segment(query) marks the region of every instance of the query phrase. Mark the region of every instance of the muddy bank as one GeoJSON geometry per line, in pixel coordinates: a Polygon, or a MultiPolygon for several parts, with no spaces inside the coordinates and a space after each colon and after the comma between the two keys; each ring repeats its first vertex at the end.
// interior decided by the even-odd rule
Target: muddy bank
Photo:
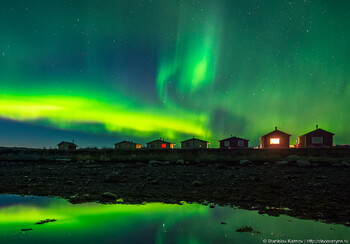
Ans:
{"type": "Polygon", "coordinates": [[[223,163],[187,162],[181,159],[176,162],[160,161],[131,162],[65,161],[26,161],[22,162],[0,161],[0,194],[15,194],[62,197],[73,203],[78,203],[91,201],[135,203],[153,202],[179,203],[183,201],[210,204],[233,205],[248,209],[257,209],[262,214],[278,215],[283,214],[306,219],[312,219],[332,223],[338,223],[350,226],[350,164],[346,162],[329,164],[296,160],[291,157],[289,160],[268,163],[261,161],[253,161],[245,160],[223,163]]]}

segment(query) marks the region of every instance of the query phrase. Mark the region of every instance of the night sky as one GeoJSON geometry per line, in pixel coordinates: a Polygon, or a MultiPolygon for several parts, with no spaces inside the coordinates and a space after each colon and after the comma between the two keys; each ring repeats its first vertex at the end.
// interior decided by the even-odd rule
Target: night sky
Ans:
{"type": "Polygon", "coordinates": [[[321,128],[335,133],[335,144],[350,143],[350,1],[336,0],[291,1],[277,0],[262,1],[236,0],[185,0],[181,1],[139,0],[118,1],[104,0],[69,1],[65,0],[39,0],[33,1],[1,0],[0,13],[0,146],[54,147],[60,141],[74,139],[79,146],[112,147],[115,142],[126,139],[144,143],[161,137],[180,145],[180,141],[193,136],[211,141],[210,147],[218,147],[218,140],[234,135],[250,140],[250,146],[257,146],[260,136],[273,130],[275,126],[292,135],[291,143],[295,143],[296,137],[314,129],[317,123],[321,128]]]}

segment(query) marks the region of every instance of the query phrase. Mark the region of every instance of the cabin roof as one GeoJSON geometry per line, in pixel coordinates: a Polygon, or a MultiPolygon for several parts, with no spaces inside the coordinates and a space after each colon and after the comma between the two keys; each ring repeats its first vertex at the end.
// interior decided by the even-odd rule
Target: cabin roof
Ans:
{"type": "Polygon", "coordinates": [[[117,145],[124,143],[127,143],[137,145],[139,144],[140,146],[141,144],[129,141],[123,140],[125,141],[122,141],[114,144],[117,145]]]}
{"type": "Polygon", "coordinates": [[[67,144],[72,146],[79,147],[75,144],[70,142],[63,141],[61,142],[56,146],[59,146],[63,144],[67,144]]]}
{"type": "Polygon", "coordinates": [[[207,141],[196,138],[192,138],[190,139],[186,139],[188,140],[181,141],[181,143],[193,140],[199,141],[207,143],[210,143],[207,141]]]}
{"type": "Polygon", "coordinates": [[[154,140],[146,143],[146,144],[150,144],[158,141],[162,143],[171,144],[175,144],[173,143],[158,139],[156,140],[154,140]]]}
{"type": "Polygon", "coordinates": [[[314,130],[300,136],[298,137],[302,137],[315,132],[318,131],[316,132],[320,132],[328,134],[335,135],[335,134],[325,130],[319,128],[315,130],[314,130]]]}
{"type": "Polygon", "coordinates": [[[289,134],[279,130],[276,128],[275,130],[262,136],[263,137],[267,136],[271,134],[278,133],[279,134],[283,134],[288,136],[292,136],[289,134]]]}
{"type": "Polygon", "coordinates": [[[235,139],[240,140],[249,141],[249,140],[241,138],[235,136],[231,136],[231,137],[225,139],[219,140],[219,142],[223,141],[232,140],[230,139],[235,139]]]}

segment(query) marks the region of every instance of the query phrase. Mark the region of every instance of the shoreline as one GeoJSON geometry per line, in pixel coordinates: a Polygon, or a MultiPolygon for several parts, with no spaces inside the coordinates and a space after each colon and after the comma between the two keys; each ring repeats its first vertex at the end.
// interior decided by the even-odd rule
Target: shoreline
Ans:
{"type": "Polygon", "coordinates": [[[0,161],[0,194],[13,194],[58,197],[66,199],[73,203],[95,202],[110,203],[122,203],[141,204],[145,202],[158,202],[179,204],[183,201],[208,205],[214,204],[235,206],[245,209],[258,210],[260,214],[268,214],[274,216],[284,214],[294,217],[350,226],[350,183],[349,174],[350,166],[346,163],[324,164],[324,162],[312,162],[306,165],[298,165],[294,160],[271,162],[242,160],[237,162],[226,163],[200,162],[187,162],[181,159],[176,162],[152,160],[146,162],[100,161],[79,162],[69,161],[47,161],[43,162],[33,161],[14,162],[10,161],[0,161]]]}

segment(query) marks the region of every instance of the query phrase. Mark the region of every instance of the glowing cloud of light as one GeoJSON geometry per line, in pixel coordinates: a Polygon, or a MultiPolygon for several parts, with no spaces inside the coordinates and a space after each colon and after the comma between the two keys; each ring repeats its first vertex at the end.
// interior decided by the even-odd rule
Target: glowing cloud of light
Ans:
{"type": "Polygon", "coordinates": [[[84,124],[99,124],[103,125],[106,131],[115,132],[123,132],[133,133],[139,135],[146,135],[162,131],[168,138],[174,138],[177,133],[185,133],[197,135],[209,135],[206,129],[203,125],[207,123],[205,116],[192,115],[191,113],[178,109],[174,109],[165,111],[160,109],[151,109],[148,107],[131,107],[130,104],[115,103],[113,104],[84,97],[74,97],[53,95],[49,96],[0,95],[0,117],[21,121],[43,121],[56,127],[63,128],[72,128],[79,129],[79,125],[84,124]]]}

